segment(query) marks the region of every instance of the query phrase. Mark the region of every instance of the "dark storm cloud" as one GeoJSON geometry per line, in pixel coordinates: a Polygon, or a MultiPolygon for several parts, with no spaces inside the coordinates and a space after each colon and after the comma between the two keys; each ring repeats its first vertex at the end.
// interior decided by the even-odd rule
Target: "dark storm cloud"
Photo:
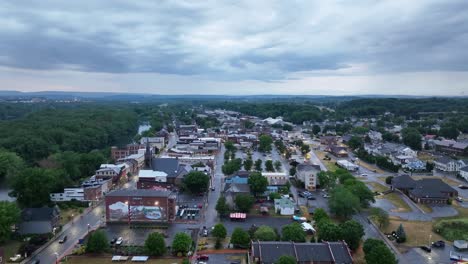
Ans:
{"type": "Polygon", "coordinates": [[[377,72],[446,71],[468,71],[468,28],[468,1],[393,1],[366,1],[334,2],[330,1],[282,2],[235,2],[231,5],[219,2],[164,1],[7,1],[0,3],[0,66],[27,69],[72,69],[78,71],[104,73],[154,73],[180,75],[198,75],[217,80],[237,80],[254,79],[266,81],[287,79],[291,73],[313,71],[332,71],[349,68],[356,64],[367,65],[366,70],[377,72]]]}

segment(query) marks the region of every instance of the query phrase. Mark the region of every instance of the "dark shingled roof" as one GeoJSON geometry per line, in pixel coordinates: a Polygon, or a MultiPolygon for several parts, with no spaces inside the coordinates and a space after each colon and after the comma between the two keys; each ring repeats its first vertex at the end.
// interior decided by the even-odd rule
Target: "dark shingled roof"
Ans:
{"type": "Polygon", "coordinates": [[[121,190],[116,190],[109,193],[105,196],[113,197],[128,196],[152,197],[166,197],[170,196],[171,192],[171,191],[160,190],[142,189],[119,189],[121,190]]]}
{"type": "Polygon", "coordinates": [[[423,179],[416,181],[415,187],[410,192],[413,196],[423,198],[448,198],[450,193],[457,193],[457,191],[443,181],[439,179],[423,179]]]}
{"type": "Polygon", "coordinates": [[[254,241],[252,244],[252,255],[254,259],[259,258],[261,263],[269,264],[274,263],[283,255],[289,255],[295,258],[297,262],[301,263],[322,262],[328,262],[344,264],[351,264],[353,261],[347,246],[345,242],[304,243],[284,242],[278,242],[254,241]]]}
{"type": "Polygon", "coordinates": [[[174,158],[155,158],[151,160],[152,164],[152,169],[155,171],[161,171],[165,172],[168,176],[169,177],[176,177],[179,173],[179,163],[178,159],[174,158]]]}
{"type": "Polygon", "coordinates": [[[411,189],[415,187],[416,183],[417,182],[408,175],[402,175],[400,176],[394,177],[392,180],[392,185],[394,188],[401,189],[411,189]]]}
{"type": "Polygon", "coordinates": [[[21,217],[23,221],[49,221],[59,214],[60,210],[56,207],[43,207],[41,208],[25,208],[21,213],[21,217]]]}

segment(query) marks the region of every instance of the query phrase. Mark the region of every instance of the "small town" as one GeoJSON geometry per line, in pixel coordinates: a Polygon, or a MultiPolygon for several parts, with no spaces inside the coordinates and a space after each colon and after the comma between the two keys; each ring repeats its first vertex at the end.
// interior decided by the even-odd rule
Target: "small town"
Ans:
{"type": "Polygon", "coordinates": [[[32,1],[2,0],[0,10],[0,264],[401,264],[468,264],[468,0],[461,0],[253,1],[123,0],[101,1],[92,0],[70,1],[50,0],[32,1]]]}

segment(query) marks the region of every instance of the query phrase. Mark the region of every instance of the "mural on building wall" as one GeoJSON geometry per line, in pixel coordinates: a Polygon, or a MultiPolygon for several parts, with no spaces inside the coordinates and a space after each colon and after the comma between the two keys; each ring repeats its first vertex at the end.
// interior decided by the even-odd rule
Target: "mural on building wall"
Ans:
{"type": "Polygon", "coordinates": [[[128,221],[129,216],[128,211],[130,208],[130,221],[154,221],[163,220],[165,217],[164,208],[157,206],[142,206],[144,205],[129,206],[123,202],[119,202],[121,201],[109,205],[109,216],[111,221],[128,221]]]}

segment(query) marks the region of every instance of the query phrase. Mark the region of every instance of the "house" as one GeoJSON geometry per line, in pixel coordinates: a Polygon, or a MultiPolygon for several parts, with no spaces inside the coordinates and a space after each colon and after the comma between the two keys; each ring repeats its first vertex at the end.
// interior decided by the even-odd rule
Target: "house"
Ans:
{"type": "Polygon", "coordinates": [[[465,165],[464,161],[452,159],[452,158],[446,156],[442,156],[434,160],[434,164],[436,169],[446,172],[455,172],[459,171],[461,167],[465,165]]]}
{"type": "Polygon", "coordinates": [[[348,153],[345,147],[342,147],[334,145],[330,145],[324,150],[332,154],[337,157],[347,157],[348,155],[348,153]]]}
{"type": "Polygon", "coordinates": [[[382,141],[382,134],[380,132],[372,130],[370,130],[367,134],[369,138],[370,138],[372,142],[378,142],[382,141]]]}
{"type": "Polygon", "coordinates": [[[248,175],[244,176],[245,175],[234,175],[236,176],[232,176],[225,179],[225,183],[228,184],[233,184],[231,183],[238,184],[247,184],[248,182],[248,175]]]}
{"type": "Polygon", "coordinates": [[[392,179],[392,189],[397,189],[401,191],[417,203],[428,204],[447,204],[449,199],[453,198],[458,196],[458,192],[450,186],[441,180],[436,178],[432,179],[427,178],[419,180],[415,180],[408,175],[402,175],[392,179]]]}
{"type": "Polygon", "coordinates": [[[158,152],[164,148],[165,146],[165,138],[163,137],[142,137],[140,140],[140,144],[142,145],[149,144],[151,148],[151,149],[155,150],[156,148],[158,151],[158,152]]]}
{"type": "Polygon", "coordinates": [[[235,199],[238,195],[242,195],[240,194],[246,195],[250,194],[250,186],[247,184],[241,184],[231,183],[229,184],[225,184],[224,191],[225,198],[227,203],[232,206],[235,204],[235,199]]]}
{"type": "Polygon", "coordinates": [[[459,175],[463,178],[468,181],[468,166],[467,166],[460,168],[459,175]]]}
{"type": "Polygon", "coordinates": [[[126,169],[125,164],[116,164],[118,165],[112,164],[101,164],[100,169],[96,170],[95,175],[97,179],[112,179],[112,181],[117,182],[122,176],[126,175],[126,169]]]}
{"type": "Polygon", "coordinates": [[[21,215],[21,220],[18,232],[23,235],[32,234],[41,234],[54,233],[56,229],[60,224],[60,211],[57,205],[54,207],[30,208],[26,208],[22,210],[21,215]]]}
{"type": "Polygon", "coordinates": [[[352,264],[353,260],[347,244],[344,242],[333,242],[311,243],[300,243],[281,241],[252,241],[250,251],[251,259],[251,263],[260,264],[275,264],[281,256],[286,255],[292,256],[298,264],[318,263],[323,264],[352,264]]]}
{"type": "Polygon", "coordinates": [[[289,179],[285,172],[264,172],[263,171],[262,176],[266,177],[268,181],[268,185],[273,186],[281,186],[286,185],[289,179]]]}
{"type": "Polygon", "coordinates": [[[298,164],[296,167],[296,178],[301,181],[305,183],[305,188],[310,191],[314,191],[316,189],[317,185],[317,175],[321,170],[320,166],[306,163],[302,163],[304,164],[298,164]]]}
{"type": "Polygon", "coordinates": [[[416,158],[411,158],[404,161],[406,162],[401,166],[404,168],[413,171],[421,171],[426,169],[426,162],[420,160],[416,158]]]}
{"type": "Polygon", "coordinates": [[[320,143],[324,145],[336,145],[338,142],[338,138],[335,136],[321,136],[320,139],[320,143]]]}
{"type": "Polygon", "coordinates": [[[180,137],[188,136],[196,134],[198,130],[196,125],[179,125],[176,130],[177,131],[177,135],[180,137]]]}
{"type": "Polygon", "coordinates": [[[359,166],[355,164],[350,162],[347,160],[339,160],[336,162],[338,166],[345,169],[349,171],[357,171],[359,170],[359,166]]]}
{"type": "Polygon", "coordinates": [[[464,156],[468,155],[468,143],[463,142],[459,142],[452,140],[434,140],[434,144],[436,151],[438,151],[446,154],[458,156],[464,156]]]}
{"type": "Polygon", "coordinates": [[[291,199],[287,198],[282,198],[278,199],[274,199],[275,212],[281,215],[293,215],[295,210],[295,205],[293,201],[291,199]]]}
{"type": "Polygon", "coordinates": [[[69,201],[75,200],[78,201],[84,201],[84,189],[82,188],[64,188],[64,191],[61,193],[51,193],[49,194],[50,198],[50,200],[54,202],[69,201]]]}
{"type": "Polygon", "coordinates": [[[184,178],[191,170],[192,172],[192,167],[189,165],[179,163],[179,158],[151,158],[150,164],[150,168],[146,168],[143,170],[143,177],[139,178],[137,184],[137,188],[140,189],[167,188],[171,188],[175,185],[181,185],[184,178]]]}

